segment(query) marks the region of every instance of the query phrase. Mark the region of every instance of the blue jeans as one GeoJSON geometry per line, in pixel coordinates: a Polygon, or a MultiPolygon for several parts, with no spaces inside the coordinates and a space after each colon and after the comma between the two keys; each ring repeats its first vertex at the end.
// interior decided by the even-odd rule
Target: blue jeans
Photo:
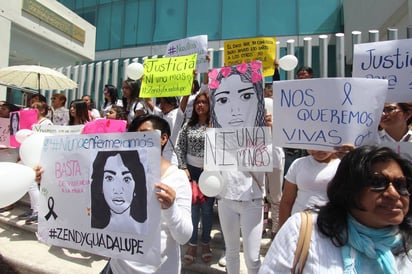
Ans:
{"type": "MultiPolygon", "coordinates": [[[[206,202],[202,204],[198,204],[192,205],[192,216],[193,232],[189,243],[196,245],[198,241],[198,228],[200,219],[201,217],[202,225],[201,242],[207,244],[211,239],[211,235],[210,237],[213,221],[213,207],[215,199],[214,197],[207,197],[206,202]]],[[[188,170],[189,170],[192,181],[198,182],[201,172],[204,170],[190,165],[187,165],[188,170]]]]}

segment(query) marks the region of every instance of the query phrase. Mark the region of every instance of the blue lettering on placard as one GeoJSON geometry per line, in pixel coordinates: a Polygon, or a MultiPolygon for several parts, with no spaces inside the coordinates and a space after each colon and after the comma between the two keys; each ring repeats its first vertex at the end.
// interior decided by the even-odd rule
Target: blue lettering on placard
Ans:
{"type": "Polygon", "coordinates": [[[361,62],[361,69],[364,70],[384,68],[385,69],[401,69],[406,68],[412,65],[412,59],[409,54],[409,51],[405,51],[404,53],[401,53],[399,48],[396,48],[396,52],[392,54],[386,55],[375,55],[375,49],[370,49],[366,51],[368,54],[368,58],[367,62],[361,62]]]}
{"type": "Polygon", "coordinates": [[[304,90],[298,89],[294,91],[281,89],[281,106],[284,106],[285,104],[289,107],[297,107],[303,105],[309,107],[309,106],[313,106],[315,103],[315,99],[313,95],[311,94],[314,92],[312,89],[308,89],[304,90]]]}
{"type": "Polygon", "coordinates": [[[371,74],[367,74],[366,77],[366,78],[371,79],[387,79],[388,81],[388,89],[394,89],[398,81],[397,76],[395,75],[386,75],[380,76],[371,74]]]}
{"type": "Polygon", "coordinates": [[[287,131],[284,127],[282,130],[287,139],[289,144],[315,144],[322,145],[323,141],[324,145],[331,146],[340,144],[342,142],[342,138],[338,134],[337,130],[330,130],[326,132],[323,130],[314,130],[302,129],[294,128],[291,132],[287,132],[287,131]]]}

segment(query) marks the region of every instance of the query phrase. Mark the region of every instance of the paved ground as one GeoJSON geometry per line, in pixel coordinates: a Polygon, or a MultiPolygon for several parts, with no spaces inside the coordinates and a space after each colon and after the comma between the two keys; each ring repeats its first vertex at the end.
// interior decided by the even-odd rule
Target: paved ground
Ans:
{"type": "MultiPolygon", "coordinates": [[[[64,248],[53,246],[48,246],[38,241],[36,235],[37,225],[25,225],[23,221],[18,220],[17,216],[28,209],[28,198],[26,195],[17,205],[14,209],[8,212],[0,213],[0,254],[3,258],[0,257],[0,274],[15,274],[13,268],[7,269],[4,263],[11,266],[20,273],[24,274],[28,273],[33,274],[90,274],[99,273],[106,263],[107,259],[101,256],[64,248]]],[[[218,265],[218,261],[223,253],[223,243],[217,213],[215,217],[212,233],[211,247],[213,255],[212,261],[206,264],[201,261],[199,253],[194,264],[188,266],[182,265],[182,274],[209,273],[217,274],[222,273],[226,273],[225,268],[218,265]]],[[[262,238],[262,255],[266,252],[270,244],[270,238],[262,238]]],[[[246,274],[246,270],[243,258],[243,253],[241,253],[241,274],[246,274]]],[[[182,246],[182,257],[186,250],[187,245],[182,246]]]]}

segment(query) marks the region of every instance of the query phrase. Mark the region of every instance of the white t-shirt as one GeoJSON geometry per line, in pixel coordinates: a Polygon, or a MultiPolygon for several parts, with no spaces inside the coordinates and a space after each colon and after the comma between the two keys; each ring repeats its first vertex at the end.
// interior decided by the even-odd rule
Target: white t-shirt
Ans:
{"type": "Polygon", "coordinates": [[[297,196],[294,203],[291,214],[302,211],[313,205],[324,205],[328,200],[326,190],[328,184],[334,176],[340,161],[339,159],[335,159],[328,163],[321,163],[317,161],[310,155],[295,160],[291,165],[285,177],[291,184],[296,184],[298,189],[297,196]]]}
{"type": "MultiPolygon", "coordinates": [[[[190,238],[192,234],[193,228],[191,217],[191,198],[192,194],[190,185],[186,173],[175,166],[171,166],[166,172],[166,176],[161,178],[161,182],[173,188],[176,193],[176,198],[174,203],[169,209],[163,210],[161,212],[161,256],[165,261],[155,273],[171,273],[176,274],[181,272],[180,246],[186,243],[190,238]]],[[[133,261],[124,260],[112,258],[110,261],[110,266],[114,274],[129,274],[150,273],[145,266],[133,261]]]]}
{"type": "MultiPolygon", "coordinates": [[[[385,130],[381,130],[378,132],[379,138],[379,143],[388,142],[398,142],[392,138],[385,130]]],[[[400,142],[412,142],[412,132],[411,130],[407,130],[409,131],[401,138],[400,142]]]]}
{"type": "MultiPolygon", "coordinates": [[[[299,235],[301,220],[300,213],[291,216],[278,232],[267,253],[258,274],[290,274],[296,250],[297,243],[299,235]]],[[[343,262],[340,248],[334,245],[329,238],[319,232],[316,222],[317,218],[317,214],[313,214],[313,227],[307,260],[302,273],[333,274],[343,274],[343,262]]],[[[398,274],[408,274],[412,273],[412,262],[404,256],[395,257],[398,267],[398,274]]],[[[369,264],[365,262],[362,266],[366,267],[359,273],[366,274],[376,274],[368,268],[369,264]]]]}
{"type": "Polygon", "coordinates": [[[182,128],[184,120],[184,114],[180,108],[181,107],[177,107],[166,114],[162,114],[161,117],[165,119],[168,123],[170,127],[171,131],[171,135],[163,151],[163,157],[167,160],[171,162],[173,164],[177,166],[178,164],[178,160],[175,150],[176,152],[176,146],[178,142],[178,140],[179,130],[182,128]]]}

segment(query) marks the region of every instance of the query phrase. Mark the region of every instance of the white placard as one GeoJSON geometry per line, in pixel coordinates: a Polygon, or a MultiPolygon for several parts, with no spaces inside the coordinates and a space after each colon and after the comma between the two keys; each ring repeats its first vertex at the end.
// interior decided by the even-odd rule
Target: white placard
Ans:
{"type": "Polygon", "coordinates": [[[369,43],[363,43],[354,45],[353,73],[353,77],[363,77],[371,79],[388,79],[388,94],[385,102],[408,102],[412,101],[412,39],[404,39],[369,43]]]}
{"type": "Polygon", "coordinates": [[[333,147],[348,144],[359,146],[367,144],[376,143],[378,126],[381,116],[387,90],[387,80],[377,80],[361,78],[326,78],[322,79],[311,79],[288,81],[273,81],[274,106],[273,125],[274,146],[333,151],[333,147]]]}
{"type": "Polygon", "coordinates": [[[158,132],[125,133],[78,135],[59,135],[45,137],[40,165],[45,169],[42,177],[38,232],[40,240],[48,244],[81,250],[105,256],[131,260],[155,267],[160,266],[160,204],[156,198],[154,183],[160,181],[160,140],[158,132]]]}
{"type": "Polygon", "coordinates": [[[235,171],[273,171],[273,165],[272,139],[269,127],[252,127],[250,128],[208,128],[206,132],[205,141],[205,146],[204,169],[214,171],[218,170],[235,171]]]}
{"type": "Polygon", "coordinates": [[[208,72],[209,64],[207,58],[206,60],[208,41],[208,35],[198,35],[200,36],[195,36],[182,39],[171,42],[167,45],[165,57],[186,56],[185,55],[197,54],[197,66],[196,66],[198,73],[208,72]]]}

